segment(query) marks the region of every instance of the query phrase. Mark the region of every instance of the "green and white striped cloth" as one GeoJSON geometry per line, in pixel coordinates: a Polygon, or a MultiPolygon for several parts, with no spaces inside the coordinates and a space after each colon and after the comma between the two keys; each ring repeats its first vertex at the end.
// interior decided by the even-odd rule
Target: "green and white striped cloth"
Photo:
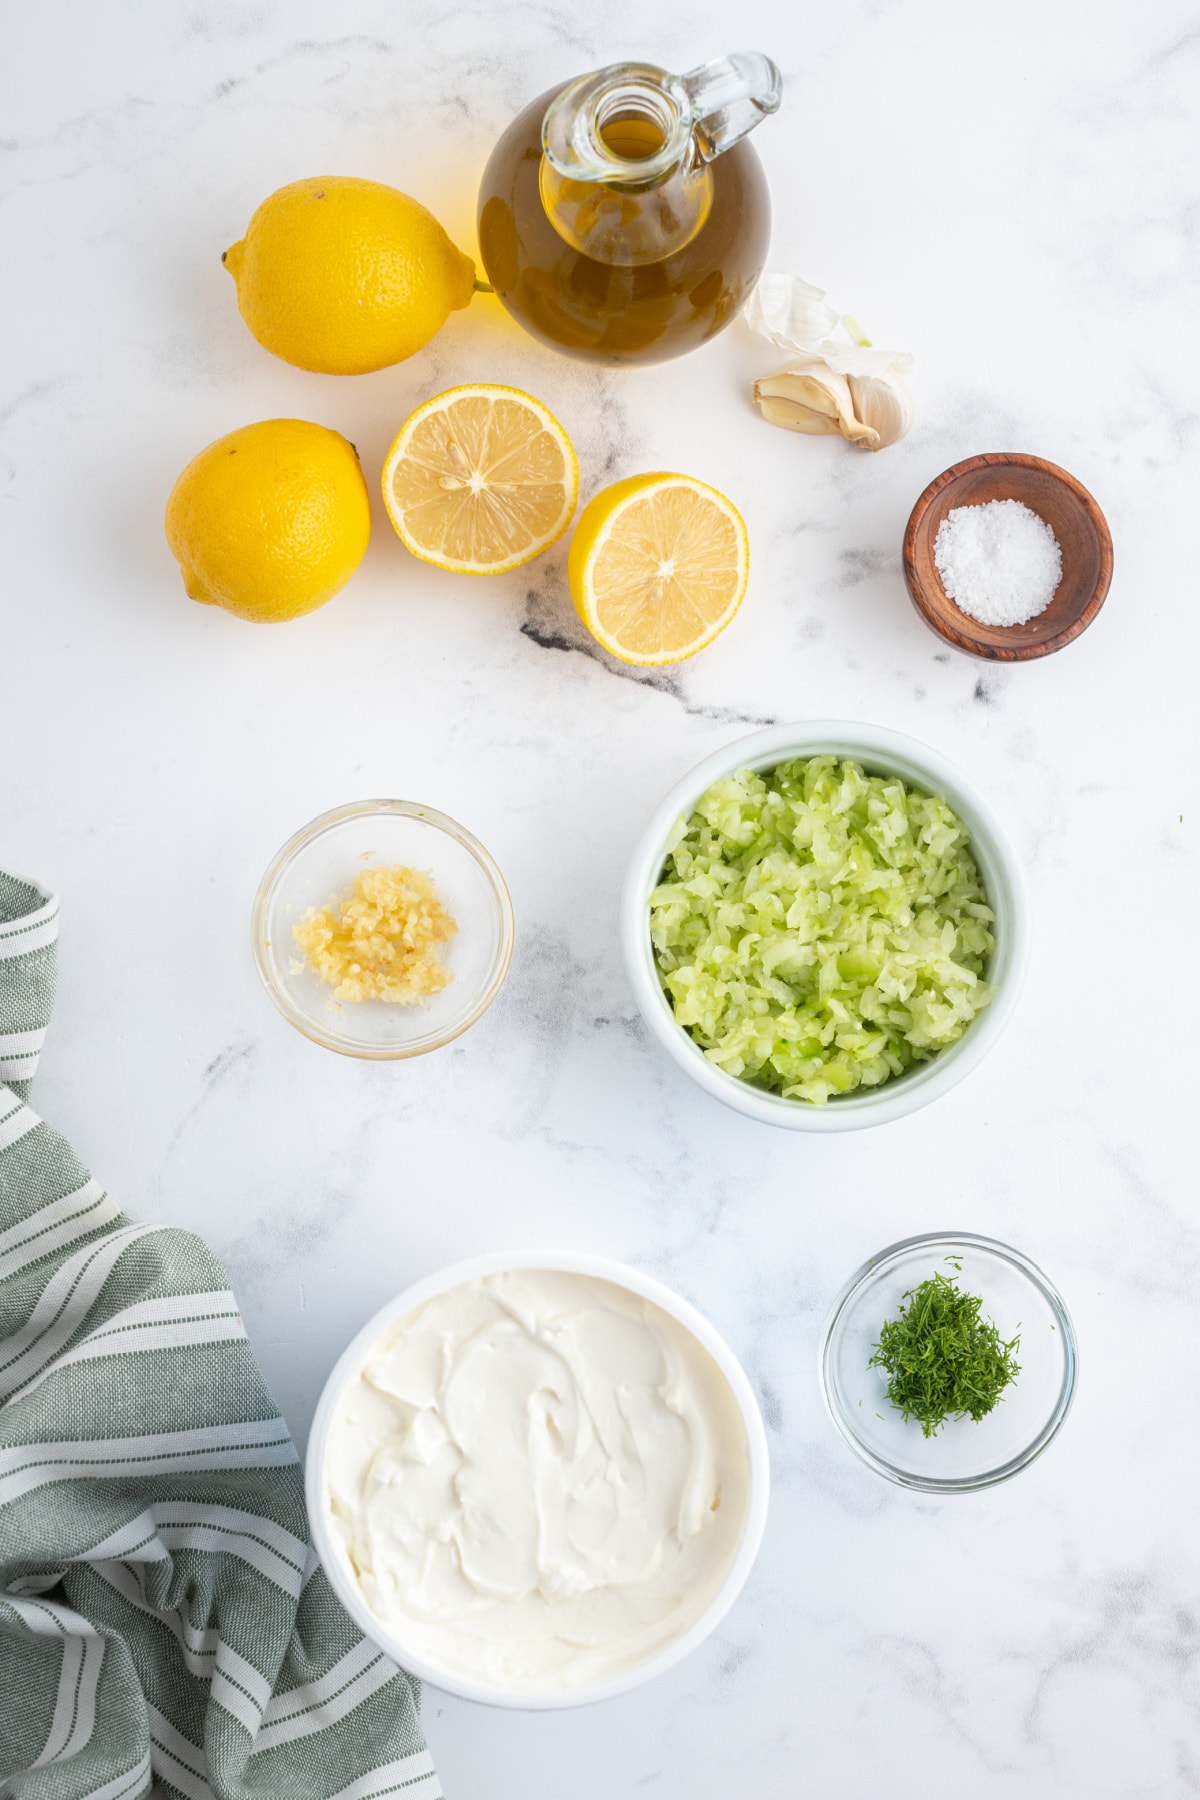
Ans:
{"type": "Polygon", "coordinates": [[[0,873],[0,1798],[8,1800],[134,1800],[150,1792],[200,1800],[325,1800],[432,1800],[442,1792],[419,1728],[419,1685],[366,1642],[335,1599],[309,1545],[300,1460],[252,1354],[222,1268],[198,1239],[176,1229],[131,1223],[26,1101],[54,995],[58,901],[32,884],[0,873]]]}

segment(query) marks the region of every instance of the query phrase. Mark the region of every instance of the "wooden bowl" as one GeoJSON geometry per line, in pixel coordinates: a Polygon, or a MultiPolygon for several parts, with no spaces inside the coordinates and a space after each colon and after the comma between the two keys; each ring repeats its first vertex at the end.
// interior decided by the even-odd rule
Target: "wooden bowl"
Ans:
{"type": "Polygon", "coordinates": [[[1093,497],[1072,475],[1048,461],[1028,455],[987,452],[956,464],[939,475],[920,496],[909,518],[903,545],[904,575],[915,606],[928,625],[951,646],[975,656],[1002,661],[1031,660],[1057,651],[1078,637],[1095,618],[1106,597],[1112,577],[1113,549],[1107,522],[1093,497]],[[1047,610],[1023,624],[1005,627],[979,623],[946,596],[933,555],[939,527],[951,509],[1005,499],[1021,501],[1050,525],[1061,548],[1064,573],[1047,610]]]}

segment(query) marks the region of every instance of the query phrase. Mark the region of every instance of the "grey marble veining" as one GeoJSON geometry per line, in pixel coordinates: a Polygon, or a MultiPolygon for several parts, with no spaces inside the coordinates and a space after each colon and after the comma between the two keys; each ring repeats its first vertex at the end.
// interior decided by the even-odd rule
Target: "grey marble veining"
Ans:
{"type": "Polygon", "coordinates": [[[580,1714],[523,1718],[427,1695],[427,1725],[454,1800],[837,1796],[837,1800],[1170,1800],[1200,1792],[1200,1559],[1197,1555],[1200,1249],[1194,1167],[1197,613],[1194,570],[1200,447],[1199,13],[1176,0],[1018,0],[998,13],[938,0],[857,0],[801,13],[779,0],[646,6],[350,1],[46,3],[9,20],[0,155],[0,229],[14,265],[0,347],[0,519],[6,558],[0,859],[54,884],[64,897],[61,997],[36,1099],[132,1212],[198,1229],[224,1258],[281,1405],[302,1438],[325,1372],[352,1331],[398,1286],[453,1257],[505,1244],[583,1245],[627,1258],[674,1283],[710,1315],[745,1360],[768,1422],[776,1489],[763,1553],[745,1596],[706,1648],[643,1694],[580,1714]],[[768,430],[747,405],[747,383],[777,358],[737,328],[692,358],[653,370],[599,373],[544,352],[480,299],[407,366],[351,381],[307,376],[267,357],[242,327],[219,256],[272,187],[326,169],[389,180],[426,202],[469,250],[480,165],[513,111],[552,81],[631,52],[682,68],[739,46],[768,50],[786,71],[785,109],[757,135],[776,201],[772,263],[822,283],[882,341],[916,351],[919,424],[878,458],[768,430]],[[1035,910],[1035,955],[1022,1008],[988,1063],[936,1107],[881,1131],[813,1141],[760,1128],[707,1101],[658,1053],[637,1019],[619,962],[615,908],[626,857],[659,795],[702,755],[763,722],[825,714],[907,729],[962,763],[1006,816],[1027,866],[1035,910]],[[752,588],[736,625],[697,661],[652,675],[617,667],[582,634],[565,593],[564,550],[487,584],[453,579],[412,563],[381,515],[362,571],[330,607],[283,630],[257,630],[188,603],[161,534],[161,509],[176,471],[212,437],[258,417],[310,416],[350,434],[371,473],[416,400],[463,379],[513,381],[546,399],[577,442],[585,494],[624,472],[679,465],[727,490],[749,520],[752,588]],[[441,1055],[388,1069],[341,1062],[292,1034],[258,990],[246,942],[249,900],[269,855],[319,809],[374,792],[424,799],[463,819],[490,846],[512,885],[520,936],[509,985],[483,1025],[441,1055]],[[947,1225],[995,1233],[1041,1261],[1072,1306],[1081,1344],[1080,1397],[1057,1445],[1009,1486],[951,1504],[894,1491],[851,1458],[824,1415],[814,1365],[826,1307],[852,1268],[896,1236],[947,1225]],[[996,670],[944,651],[910,609],[898,565],[904,519],[924,483],[957,457],[999,447],[1050,456],[1096,492],[1116,537],[1117,580],[1094,629],[1045,665],[996,670]]]}

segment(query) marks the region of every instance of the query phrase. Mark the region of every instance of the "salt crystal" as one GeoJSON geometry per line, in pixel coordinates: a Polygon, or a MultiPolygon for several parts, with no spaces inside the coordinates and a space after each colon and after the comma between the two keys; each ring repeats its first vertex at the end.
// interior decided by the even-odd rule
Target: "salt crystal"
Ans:
{"type": "Polygon", "coordinates": [[[1019,625],[1039,616],[1050,604],[1062,575],[1062,554],[1053,530],[1039,515],[1018,501],[1007,499],[951,509],[939,528],[933,553],[946,595],[978,623],[1002,627],[1019,625]]]}

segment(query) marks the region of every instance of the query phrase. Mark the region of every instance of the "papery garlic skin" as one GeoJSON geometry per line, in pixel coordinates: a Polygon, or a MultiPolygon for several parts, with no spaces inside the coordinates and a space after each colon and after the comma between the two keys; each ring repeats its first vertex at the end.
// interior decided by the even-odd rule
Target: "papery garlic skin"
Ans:
{"type": "Polygon", "coordinates": [[[823,291],[797,277],[775,272],[764,272],[747,300],[743,313],[744,322],[759,335],[784,350],[800,350],[812,347],[836,330],[841,316],[828,304],[823,291]]]}

